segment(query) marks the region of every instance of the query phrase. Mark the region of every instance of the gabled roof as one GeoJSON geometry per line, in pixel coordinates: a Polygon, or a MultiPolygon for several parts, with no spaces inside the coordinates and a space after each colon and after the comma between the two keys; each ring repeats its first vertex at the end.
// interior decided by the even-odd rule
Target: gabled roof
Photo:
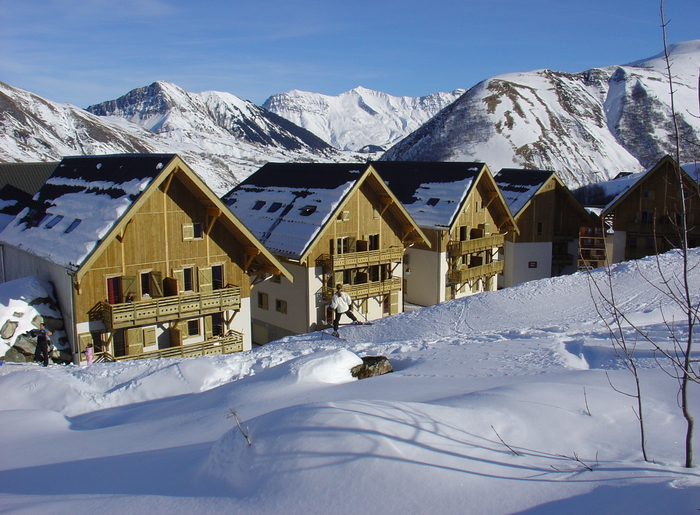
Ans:
{"type": "Polygon", "coordinates": [[[519,169],[502,169],[494,178],[516,220],[526,210],[534,198],[552,177],[556,181],[559,189],[566,197],[568,201],[579,213],[585,219],[591,220],[591,213],[584,208],[555,172],[543,170],[519,169]]]}
{"type": "Polygon", "coordinates": [[[199,177],[175,154],[124,154],[117,155],[68,157],[63,159],[33,199],[30,206],[22,210],[12,222],[0,234],[0,241],[11,245],[73,271],[80,278],[116,234],[123,229],[143,202],[174,173],[187,184],[189,190],[207,206],[217,210],[229,227],[246,244],[257,248],[271,265],[281,269],[281,273],[288,274],[279,263],[229,211],[199,177]]]}
{"type": "Polygon", "coordinates": [[[501,191],[506,202],[511,212],[516,218],[526,207],[535,195],[552,176],[554,172],[550,171],[521,169],[502,169],[493,178],[501,191]]]}
{"type": "Polygon", "coordinates": [[[347,163],[268,163],[222,197],[225,203],[233,212],[270,251],[276,254],[304,261],[308,251],[329,220],[335,219],[344,202],[359,185],[367,181],[382,194],[394,200],[389,207],[403,223],[412,226],[422,240],[427,240],[413,220],[369,164],[347,163]]]}
{"type": "Polygon", "coordinates": [[[497,196],[502,210],[501,216],[515,226],[514,221],[494,183],[488,167],[484,163],[474,162],[414,162],[381,161],[371,163],[420,227],[428,229],[450,230],[455,222],[465,202],[480,181],[486,181],[497,196]]]}
{"type": "Polygon", "coordinates": [[[0,189],[8,184],[23,191],[31,196],[37,193],[54,170],[59,162],[31,162],[29,163],[0,163],[0,189]]]}
{"type": "MultiPolygon", "coordinates": [[[[603,210],[603,216],[612,211],[639,186],[643,180],[655,173],[665,165],[676,166],[675,160],[671,157],[666,155],[656,164],[645,172],[637,173],[596,184],[605,189],[606,193],[616,195],[608,203],[603,210]]],[[[682,168],[680,168],[681,174],[687,182],[689,186],[691,185],[697,189],[699,184],[682,168]]]]}

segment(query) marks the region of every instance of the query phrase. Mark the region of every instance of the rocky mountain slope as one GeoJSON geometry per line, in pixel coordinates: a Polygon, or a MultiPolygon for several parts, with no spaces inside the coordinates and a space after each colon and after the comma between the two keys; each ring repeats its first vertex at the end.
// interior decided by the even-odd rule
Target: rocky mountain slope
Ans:
{"type": "Polygon", "coordinates": [[[178,153],[218,193],[222,194],[268,161],[342,161],[361,160],[362,156],[338,152],[313,134],[262,108],[227,93],[207,92],[193,95],[170,83],[157,82],[147,87],[137,89],[118,99],[93,106],[85,110],[66,104],[54,103],[31,93],[0,83],[0,161],[35,161],[58,160],[63,156],[143,152],[178,153]]]}
{"type": "Polygon", "coordinates": [[[269,97],[262,106],[267,109],[312,132],[336,148],[343,150],[372,152],[385,150],[421,126],[442,109],[453,102],[464,93],[464,88],[445,93],[436,93],[421,97],[398,97],[360,87],[358,87],[339,95],[333,96],[295,90],[269,97]]]}
{"type": "MultiPolygon", "coordinates": [[[[610,179],[622,171],[637,172],[654,165],[663,155],[673,153],[673,143],[669,87],[662,55],[621,66],[613,66],[572,74],[546,70],[500,75],[479,83],[423,126],[385,153],[383,160],[485,161],[494,173],[504,167],[555,169],[570,186],[610,179]]],[[[682,142],[682,161],[698,160],[700,152],[700,121],[698,117],[698,66],[700,62],[700,39],[670,46],[675,86],[675,102],[682,142]]]]}

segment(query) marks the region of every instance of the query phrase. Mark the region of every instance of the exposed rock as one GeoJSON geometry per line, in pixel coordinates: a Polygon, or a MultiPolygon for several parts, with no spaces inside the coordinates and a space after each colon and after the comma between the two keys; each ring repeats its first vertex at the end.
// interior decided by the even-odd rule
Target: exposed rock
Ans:
{"type": "Polygon", "coordinates": [[[52,332],[58,331],[64,329],[64,323],[62,319],[48,316],[43,317],[45,328],[52,332]]]}
{"type": "Polygon", "coordinates": [[[0,330],[0,337],[4,339],[9,339],[13,336],[18,325],[18,322],[9,320],[7,319],[0,330]]]}
{"type": "Polygon", "coordinates": [[[393,369],[388,359],[383,356],[367,356],[362,358],[363,364],[357,365],[351,369],[352,376],[361,379],[382,375],[388,373],[393,372],[393,369]]]}
{"type": "Polygon", "coordinates": [[[41,315],[37,314],[38,315],[35,315],[31,322],[34,327],[38,329],[40,326],[44,321],[43,317],[41,315]]]}
{"type": "Polygon", "coordinates": [[[33,361],[33,357],[31,358],[26,358],[25,355],[13,347],[8,350],[3,358],[5,362],[24,363],[33,361]]]}
{"type": "Polygon", "coordinates": [[[15,341],[13,348],[24,355],[33,357],[35,353],[36,347],[36,338],[31,336],[29,333],[25,333],[18,336],[15,341]]]}

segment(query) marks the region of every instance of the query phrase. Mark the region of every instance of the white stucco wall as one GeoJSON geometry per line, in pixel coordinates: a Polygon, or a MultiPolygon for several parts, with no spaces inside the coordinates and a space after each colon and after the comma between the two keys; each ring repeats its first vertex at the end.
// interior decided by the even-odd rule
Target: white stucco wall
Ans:
{"type": "Polygon", "coordinates": [[[310,318],[308,297],[309,293],[309,268],[293,263],[284,263],[285,268],[292,274],[294,281],[291,282],[283,276],[278,284],[269,279],[255,285],[251,292],[251,311],[253,319],[259,323],[281,328],[287,331],[287,334],[297,334],[307,332],[310,318]],[[258,306],[258,297],[259,293],[267,294],[268,302],[268,308],[264,309],[258,306]],[[278,299],[286,302],[286,314],[276,310],[276,303],[278,299]]]}
{"type": "Polygon", "coordinates": [[[506,241],[504,245],[504,261],[503,286],[509,287],[529,281],[545,278],[551,276],[551,268],[552,246],[551,242],[529,243],[524,242],[520,243],[514,243],[506,241]],[[529,268],[529,262],[536,262],[536,268],[529,268]]]}
{"type": "Polygon", "coordinates": [[[405,253],[403,269],[409,268],[411,272],[406,276],[407,291],[405,295],[406,302],[422,306],[429,306],[445,301],[445,286],[447,267],[445,254],[427,250],[408,248],[405,253]]]}
{"type": "Polygon", "coordinates": [[[626,231],[615,231],[614,233],[606,236],[606,246],[607,256],[612,256],[611,263],[618,263],[625,260],[625,248],[627,243],[626,236],[626,231]]]}

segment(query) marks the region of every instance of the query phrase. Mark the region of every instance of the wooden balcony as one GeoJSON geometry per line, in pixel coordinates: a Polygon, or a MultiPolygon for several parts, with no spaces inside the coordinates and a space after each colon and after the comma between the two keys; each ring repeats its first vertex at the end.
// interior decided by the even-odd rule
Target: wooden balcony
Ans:
{"type": "Polygon", "coordinates": [[[228,287],[221,289],[205,292],[191,293],[184,293],[180,295],[137,301],[129,303],[111,304],[104,302],[100,302],[100,315],[108,331],[121,328],[135,327],[157,323],[195,317],[230,310],[240,310],[240,287],[228,287]]]}
{"type": "Polygon", "coordinates": [[[499,248],[504,246],[504,234],[495,234],[486,237],[454,242],[448,244],[448,251],[451,256],[454,257],[486,251],[497,247],[499,248]]]}
{"type": "Polygon", "coordinates": [[[167,358],[188,357],[207,355],[225,354],[243,351],[243,334],[232,331],[230,335],[202,342],[145,352],[138,354],[122,356],[113,358],[114,361],[167,358]]]}
{"type": "Polygon", "coordinates": [[[572,254],[557,254],[552,256],[552,266],[573,266],[574,262],[574,258],[572,254]]]}
{"type": "Polygon", "coordinates": [[[318,266],[323,266],[325,271],[330,271],[366,267],[376,265],[400,262],[404,253],[403,247],[390,247],[392,248],[375,250],[355,252],[334,255],[324,254],[315,261],[318,266]]]}
{"type": "Polygon", "coordinates": [[[558,242],[565,242],[572,241],[578,238],[578,234],[576,231],[568,230],[563,230],[561,231],[555,231],[553,235],[553,241],[558,242]]]}
{"type": "Polygon", "coordinates": [[[661,224],[663,223],[628,223],[626,226],[626,230],[628,234],[635,234],[650,235],[656,234],[660,236],[678,236],[679,232],[679,228],[669,223],[661,224]]]}
{"type": "MultiPolygon", "coordinates": [[[[402,282],[401,276],[383,281],[377,281],[360,284],[350,285],[343,285],[343,290],[349,294],[354,299],[359,299],[382,295],[401,290],[402,282]]],[[[329,301],[334,293],[336,288],[323,287],[322,296],[325,301],[329,301]]]]}
{"type": "Polygon", "coordinates": [[[448,280],[454,284],[463,284],[469,281],[478,279],[487,278],[503,272],[504,265],[504,261],[494,261],[494,262],[469,268],[465,267],[457,270],[453,270],[448,273],[448,280]]]}

